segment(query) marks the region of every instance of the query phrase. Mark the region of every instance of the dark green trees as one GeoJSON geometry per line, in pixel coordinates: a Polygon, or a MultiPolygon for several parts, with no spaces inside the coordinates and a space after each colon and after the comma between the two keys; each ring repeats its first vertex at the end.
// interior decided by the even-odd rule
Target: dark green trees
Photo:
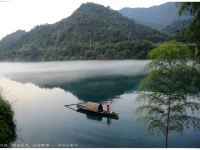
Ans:
{"type": "Polygon", "coordinates": [[[15,129],[15,124],[13,120],[14,115],[10,105],[8,102],[3,100],[1,96],[0,97],[0,144],[2,147],[6,147],[10,146],[9,144],[14,141],[16,136],[15,129]]]}

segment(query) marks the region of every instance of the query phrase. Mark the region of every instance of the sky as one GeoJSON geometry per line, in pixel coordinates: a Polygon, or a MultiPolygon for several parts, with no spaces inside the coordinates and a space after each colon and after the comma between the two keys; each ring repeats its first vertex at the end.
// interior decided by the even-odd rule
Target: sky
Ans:
{"type": "Polygon", "coordinates": [[[1,39],[8,34],[14,32],[19,29],[28,31],[37,25],[45,24],[46,23],[51,24],[56,22],[71,15],[82,3],[91,2],[102,4],[105,6],[109,6],[113,9],[118,10],[124,7],[133,7],[131,8],[140,7],[150,7],[155,5],[159,5],[169,1],[171,0],[69,0],[16,0],[0,0],[0,39],[1,39]]]}

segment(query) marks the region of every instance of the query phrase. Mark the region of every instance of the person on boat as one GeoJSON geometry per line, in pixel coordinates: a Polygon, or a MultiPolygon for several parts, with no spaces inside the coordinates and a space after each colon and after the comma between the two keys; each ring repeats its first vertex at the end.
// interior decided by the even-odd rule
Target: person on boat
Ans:
{"type": "Polygon", "coordinates": [[[110,105],[108,104],[106,105],[107,111],[107,113],[110,114],[110,105]]]}

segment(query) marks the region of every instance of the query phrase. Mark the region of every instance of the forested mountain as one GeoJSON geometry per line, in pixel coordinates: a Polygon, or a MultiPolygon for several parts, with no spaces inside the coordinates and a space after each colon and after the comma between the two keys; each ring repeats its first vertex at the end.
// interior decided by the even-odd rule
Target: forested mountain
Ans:
{"type": "MultiPolygon", "coordinates": [[[[108,7],[105,7],[101,5],[91,3],[87,3],[81,5],[71,16],[51,25],[48,24],[37,26],[27,33],[22,36],[13,43],[11,42],[9,48],[0,48],[0,60],[7,60],[33,61],[42,60],[57,60],[80,59],[117,59],[140,58],[145,58],[148,51],[153,48],[153,43],[164,41],[168,38],[168,36],[149,27],[138,24],[133,20],[126,17],[108,7]]],[[[0,45],[2,45],[5,38],[0,41],[0,45]]],[[[8,37],[12,39],[9,35],[8,37]]]]}
{"type": "Polygon", "coordinates": [[[192,23],[192,19],[187,19],[189,20],[182,20],[176,21],[169,25],[164,28],[163,29],[163,30],[165,33],[174,35],[180,32],[181,32],[186,28],[192,23]]]}
{"type": "Polygon", "coordinates": [[[137,22],[154,28],[157,29],[161,30],[167,26],[174,23],[174,22],[191,19],[191,16],[182,16],[180,17],[178,13],[180,7],[179,3],[178,3],[169,2],[158,6],[155,6],[147,8],[122,8],[122,9],[118,11],[123,14],[123,15],[133,19],[137,22]]]}

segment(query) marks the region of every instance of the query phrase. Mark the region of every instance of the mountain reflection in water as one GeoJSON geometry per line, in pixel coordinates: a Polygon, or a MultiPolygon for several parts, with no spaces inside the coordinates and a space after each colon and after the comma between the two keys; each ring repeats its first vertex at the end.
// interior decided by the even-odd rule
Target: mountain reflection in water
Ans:
{"type": "MultiPolygon", "coordinates": [[[[67,82],[59,84],[57,84],[55,85],[67,91],[69,91],[75,95],[81,100],[86,101],[100,102],[104,102],[110,100],[111,100],[117,96],[118,96],[126,92],[131,91],[137,90],[137,88],[140,82],[145,76],[146,75],[142,75],[138,76],[109,76],[97,77],[86,79],[79,80],[71,82],[67,82]]],[[[47,87],[53,87],[50,85],[44,85],[47,87]]]]}

